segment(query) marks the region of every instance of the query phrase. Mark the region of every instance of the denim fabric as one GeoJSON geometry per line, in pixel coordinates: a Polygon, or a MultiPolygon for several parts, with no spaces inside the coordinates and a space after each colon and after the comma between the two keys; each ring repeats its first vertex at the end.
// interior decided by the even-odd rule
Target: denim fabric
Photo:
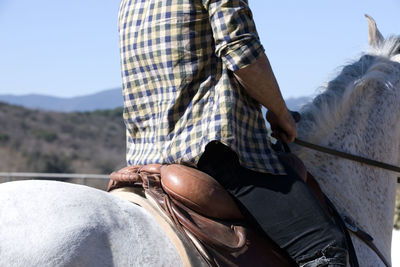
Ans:
{"type": "Polygon", "coordinates": [[[300,267],[342,267],[347,266],[347,251],[344,249],[330,245],[324,249],[316,254],[309,256],[302,257],[302,259],[298,261],[300,267]]]}
{"type": "Polygon", "coordinates": [[[250,221],[290,255],[300,266],[310,267],[323,266],[346,266],[347,252],[344,235],[327,214],[311,191],[296,173],[289,168],[285,169],[289,175],[277,175],[255,172],[241,167],[235,153],[227,147],[216,141],[208,145],[198,164],[198,168],[215,178],[235,199],[241,210],[250,221]]]}

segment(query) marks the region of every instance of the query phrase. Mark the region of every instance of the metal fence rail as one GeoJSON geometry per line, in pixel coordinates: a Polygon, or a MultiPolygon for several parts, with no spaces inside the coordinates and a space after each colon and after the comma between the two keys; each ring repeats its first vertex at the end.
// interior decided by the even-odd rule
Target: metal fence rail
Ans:
{"type": "Polygon", "coordinates": [[[28,180],[32,179],[39,180],[43,179],[50,180],[62,181],[71,183],[84,185],[92,187],[103,190],[105,190],[108,184],[109,180],[109,175],[101,174],[87,174],[65,173],[40,173],[18,172],[0,172],[0,183],[16,181],[23,180],[28,180]]]}
{"type": "Polygon", "coordinates": [[[76,173],[71,174],[65,173],[36,173],[14,172],[0,172],[0,177],[9,178],[53,178],[64,179],[62,178],[69,179],[73,178],[82,179],[109,179],[109,175],[101,174],[74,174],[76,173]]]}

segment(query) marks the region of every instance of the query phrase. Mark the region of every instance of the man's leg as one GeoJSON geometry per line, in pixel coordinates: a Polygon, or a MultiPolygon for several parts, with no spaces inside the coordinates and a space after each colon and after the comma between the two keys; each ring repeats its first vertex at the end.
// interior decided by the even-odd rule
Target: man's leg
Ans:
{"type": "Polygon", "coordinates": [[[241,167],[235,153],[225,146],[219,143],[210,143],[198,164],[198,168],[212,176],[220,182],[236,199],[243,213],[249,218],[265,233],[282,248],[301,266],[309,267],[322,266],[345,266],[347,254],[344,235],[324,211],[318,201],[305,184],[294,171],[287,169],[288,175],[274,175],[255,172],[241,167]]]}

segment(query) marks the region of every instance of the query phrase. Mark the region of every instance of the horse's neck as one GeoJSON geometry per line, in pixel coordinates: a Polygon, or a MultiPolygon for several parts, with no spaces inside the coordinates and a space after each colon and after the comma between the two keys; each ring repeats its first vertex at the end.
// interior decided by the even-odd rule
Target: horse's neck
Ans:
{"type": "MultiPolygon", "coordinates": [[[[373,236],[376,244],[385,254],[390,252],[391,236],[393,225],[394,206],[396,191],[396,174],[383,170],[302,148],[297,148],[297,154],[303,159],[309,170],[318,180],[323,190],[336,205],[341,213],[349,215],[359,223],[361,227],[373,236]]],[[[395,95],[384,98],[384,94],[388,94],[375,88],[370,88],[352,96],[352,105],[342,106],[341,121],[327,131],[321,136],[306,131],[310,130],[308,123],[299,123],[299,137],[329,147],[393,164],[399,164],[399,133],[398,114],[389,111],[394,110],[399,100],[395,95]]],[[[372,86],[367,83],[358,86],[372,86]]],[[[395,84],[400,85],[396,79],[395,84]]]]}
{"type": "MultiPolygon", "coordinates": [[[[394,212],[393,207],[396,191],[396,175],[392,173],[343,159],[312,151],[303,154],[303,159],[311,173],[317,178],[323,190],[336,205],[341,212],[352,217],[383,246],[385,251],[390,251],[389,247],[393,223],[394,212]]],[[[395,143],[398,148],[398,141],[389,142],[389,138],[382,136],[381,141],[377,141],[371,138],[372,134],[372,129],[365,131],[362,137],[357,135],[358,132],[357,127],[366,127],[360,122],[349,120],[347,127],[347,131],[343,129],[339,129],[333,132],[323,140],[320,144],[344,151],[389,162],[398,157],[393,148],[395,143]],[[360,143],[358,139],[370,140],[369,144],[360,143]]],[[[355,121],[358,118],[352,117],[355,121]]]]}

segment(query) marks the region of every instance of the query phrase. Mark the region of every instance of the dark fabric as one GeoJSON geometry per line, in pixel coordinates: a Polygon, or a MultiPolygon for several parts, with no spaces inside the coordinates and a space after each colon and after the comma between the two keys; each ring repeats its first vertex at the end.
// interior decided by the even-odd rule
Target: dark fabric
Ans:
{"type": "Polygon", "coordinates": [[[255,172],[240,166],[237,156],[231,149],[218,142],[208,144],[204,153],[198,163],[198,168],[215,178],[234,197],[242,211],[253,224],[265,233],[282,248],[297,262],[306,266],[314,266],[305,264],[321,257],[326,258],[326,265],[319,260],[319,264],[315,266],[345,266],[346,262],[345,239],[342,233],[325,212],[318,201],[305,184],[289,166],[285,166],[288,175],[277,175],[255,172]],[[331,260],[327,255],[340,255],[331,260]]]}

